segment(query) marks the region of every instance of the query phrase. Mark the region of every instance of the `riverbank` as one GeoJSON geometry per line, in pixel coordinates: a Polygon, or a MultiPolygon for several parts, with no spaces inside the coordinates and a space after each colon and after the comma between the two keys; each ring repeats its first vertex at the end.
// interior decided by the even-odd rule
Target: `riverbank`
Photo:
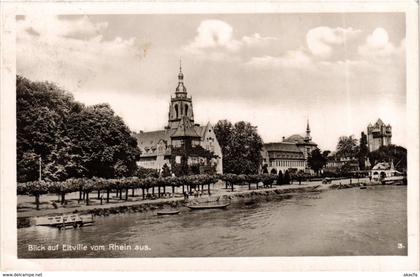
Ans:
{"type": "MultiPolygon", "coordinates": [[[[340,180],[340,182],[329,184],[323,184],[320,182],[309,182],[300,184],[296,184],[277,186],[270,188],[264,188],[249,190],[245,187],[238,187],[233,191],[221,187],[214,189],[211,196],[192,197],[188,201],[202,202],[213,201],[229,201],[232,203],[242,203],[249,205],[259,201],[269,201],[273,199],[278,199],[289,198],[296,194],[307,193],[314,193],[332,189],[343,189],[361,186],[361,184],[368,186],[380,184],[363,180],[358,182],[346,180],[340,180]]],[[[97,203],[88,206],[68,207],[60,207],[56,209],[51,209],[33,210],[18,212],[17,219],[17,227],[20,228],[28,227],[34,224],[35,217],[74,213],[91,214],[98,216],[106,216],[114,214],[127,213],[154,213],[158,210],[163,209],[188,209],[185,205],[186,202],[182,196],[175,196],[170,198],[149,200],[136,200],[124,202],[99,204],[97,203]]]]}

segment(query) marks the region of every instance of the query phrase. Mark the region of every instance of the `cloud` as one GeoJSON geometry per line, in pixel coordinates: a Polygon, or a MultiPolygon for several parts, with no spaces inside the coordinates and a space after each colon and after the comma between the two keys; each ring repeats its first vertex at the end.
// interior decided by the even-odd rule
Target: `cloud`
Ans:
{"type": "Polygon", "coordinates": [[[18,20],[18,32],[27,31],[31,31],[36,33],[39,35],[57,36],[62,37],[89,38],[97,36],[104,30],[108,27],[108,23],[104,22],[94,23],[86,16],[71,20],[60,19],[55,16],[47,16],[43,15],[42,17],[36,17],[26,16],[24,20],[18,20]]]}
{"type": "Polygon", "coordinates": [[[358,36],[361,31],[350,28],[340,28],[342,27],[332,28],[324,26],[320,26],[312,29],[307,32],[306,37],[306,42],[309,50],[314,56],[318,56],[322,58],[328,58],[332,53],[334,46],[338,46],[343,45],[348,41],[358,36]]]}
{"type": "Polygon", "coordinates": [[[251,36],[243,36],[241,40],[243,46],[244,44],[251,47],[254,46],[263,46],[268,44],[271,42],[277,41],[279,39],[276,37],[265,37],[261,36],[259,33],[255,33],[251,36]]]}
{"type": "Polygon", "coordinates": [[[358,52],[362,57],[369,58],[382,58],[400,54],[405,51],[405,39],[402,40],[399,47],[395,47],[389,40],[388,32],[384,29],[379,27],[375,29],[372,33],[367,36],[365,43],[358,48],[358,52]]]}
{"type": "Polygon", "coordinates": [[[311,57],[306,54],[303,50],[294,50],[292,51],[288,51],[283,55],[275,57],[271,56],[253,57],[246,63],[247,65],[263,67],[275,67],[300,68],[307,68],[312,65],[312,61],[311,57]]]}
{"type": "Polygon", "coordinates": [[[197,35],[191,43],[185,47],[185,48],[193,53],[197,51],[212,48],[224,48],[233,51],[238,50],[240,46],[240,42],[233,39],[233,29],[230,25],[223,21],[219,20],[215,20],[206,20],[202,21],[197,29],[197,35]]]}
{"type": "Polygon", "coordinates": [[[54,17],[31,18],[27,17],[23,20],[17,21],[17,67],[18,73],[35,80],[48,80],[59,84],[70,90],[76,90],[82,86],[88,86],[94,83],[104,84],[106,79],[108,83],[118,82],[119,74],[125,74],[126,78],[125,82],[135,79],[137,71],[131,69],[138,69],[143,52],[142,47],[135,38],[124,39],[117,37],[112,40],[104,40],[101,34],[108,26],[107,22],[95,23],[90,21],[88,17],[69,20],[60,18],[54,17]]]}
{"type": "Polygon", "coordinates": [[[238,57],[231,56],[240,53],[238,53],[241,49],[248,48],[265,46],[279,39],[275,37],[265,37],[258,33],[247,36],[243,36],[242,38],[238,39],[234,37],[234,28],[223,20],[210,19],[202,21],[197,29],[197,34],[193,40],[187,45],[183,47],[183,50],[190,54],[196,55],[206,59],[215,60],[223,60],[228,59],[239,60],[238,57]]]}

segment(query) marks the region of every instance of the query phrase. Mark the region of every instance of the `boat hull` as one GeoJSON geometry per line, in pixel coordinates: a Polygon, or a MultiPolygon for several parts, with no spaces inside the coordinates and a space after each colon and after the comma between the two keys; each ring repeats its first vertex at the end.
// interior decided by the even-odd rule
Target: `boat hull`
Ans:
{"type": "Polygon", "coordinates": [[[174,211],[159,211],[158,210],[157,215],[175,215],[180,213],[180,211],[178,210],[174,211]]]}
{"type": "Polygon", "coordinates": [[[230,205],[230,203],[227,203],[225,204],[206,205],[187,205],[187,207],[193,210],[213,209],[223,209],[230,205]]]}

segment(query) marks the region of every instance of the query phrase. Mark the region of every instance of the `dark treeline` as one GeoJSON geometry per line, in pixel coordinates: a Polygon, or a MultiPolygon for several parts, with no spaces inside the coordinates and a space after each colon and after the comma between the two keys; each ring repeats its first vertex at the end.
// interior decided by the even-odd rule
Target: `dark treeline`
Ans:
{"type": "Polygon", "coordinates": [[[109,178],[131,176],[137,169],[136,161],[140,158],[140,151],[137,147],[137,140],[130,135],[130,131],[121,118],[115,115],[109,105],[105,104],[86,106],[74,100],[72,95],[52,83],[46,82],[33,82],[21,76],[17,76],[16,91],[17,117],[17,170],[18,182],[24,182],[37,180],[39,175],[39,159],[42,158],[42,179],[46,181],[61,181],[69,178],[98,177],[109,178]]]}

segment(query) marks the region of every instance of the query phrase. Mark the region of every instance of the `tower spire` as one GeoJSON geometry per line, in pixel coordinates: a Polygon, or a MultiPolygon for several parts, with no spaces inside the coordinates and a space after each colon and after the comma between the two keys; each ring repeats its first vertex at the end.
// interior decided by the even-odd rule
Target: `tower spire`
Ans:
{"type": "Polygon", "coordinates": [[[187,92],[186,87],[184,85],[183,80],[184,76],[182,72],[182,64],[181,59],[180,57],[179,64],[179,68],[178,81],[178,85],[176,89],[176,94],[185,94],[186,96],[187,92]]]}
{"type": "Polygon", "coordinates": [[[309,123],[309,119],[307,119],[307,123],[306,134],[305,140],[309,141],[311,140],[310,131],[311,133],[309,123]]]}
{"type": "Polygon", "coordinates": [[[306,130],[307,134],[310,134],[310,128],[309,123],[309,119],[307,119],[307,129],[306,130]]]}

